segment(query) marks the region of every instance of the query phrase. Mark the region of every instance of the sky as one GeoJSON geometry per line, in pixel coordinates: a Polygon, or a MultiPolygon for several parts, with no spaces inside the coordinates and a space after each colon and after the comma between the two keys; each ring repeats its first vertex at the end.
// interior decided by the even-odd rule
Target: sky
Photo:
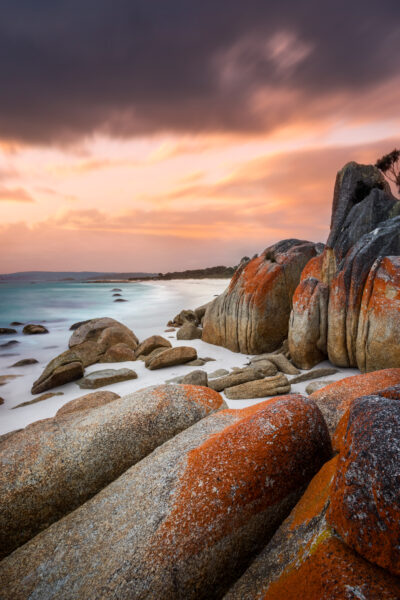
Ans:
{"type": "Polygon", "coordinates": [[[349,160],[371,163],[400,144],[400,3],[396,0],[337,0],[325,4],[318,0],[204,0],[197,2],[177,0],[0,0],[0,273],[30,270],[162,271],[234,264],[285,237],[326,241],[336,172],[349,160]]]}

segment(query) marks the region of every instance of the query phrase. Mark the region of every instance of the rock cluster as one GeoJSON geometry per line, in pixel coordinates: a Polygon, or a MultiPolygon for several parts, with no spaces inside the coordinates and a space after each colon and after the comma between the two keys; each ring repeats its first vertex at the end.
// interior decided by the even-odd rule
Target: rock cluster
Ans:
{"type": "Polygon", "coordinates": [[[97,362],[111,362],[111,356],[114,360],[117,354],[122,355],[124,360],[131,360],[132,352],[138,347],[138,340],[134,333],[128,328],[114,319],[108,318],[99,318],[83,322],[74,330],[69,342],[69,349],[55,358],[48,364],[39,378],[32,386],[32,394],[41,393],[62,384],[82,378],[84,374],[84,368],[97,362]]]}
{"type": "Polygon", "coordinates": [[[354,366],[365,372],[383,368],[400,366],[399,340],[400,328],[400,258],[400,202],[393,197],[383,175],[375,167],[348,163],[337,175],[333,205],[331,229],[324,252],[306,265],[301,277],[301,281],[294,294],[289,326],[289,347],[291,356],[296,365],[303,369],[311,367],[327,356],[333,364],[344,367],[354,366]]]}

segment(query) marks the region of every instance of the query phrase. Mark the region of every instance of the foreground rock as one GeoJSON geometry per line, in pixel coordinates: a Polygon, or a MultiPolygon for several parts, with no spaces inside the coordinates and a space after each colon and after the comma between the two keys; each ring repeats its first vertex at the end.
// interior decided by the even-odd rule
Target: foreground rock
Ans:
{"type": "Polygon", "coordinates": [[[121,357],[121,352],[125,352],[124,357],[129,349],[133,351],[138,347],[138,340],[134,333],[128,328],[114,319],[108,318],[100,318],[82,322],[73,332],[69,341],[69,349],[53,359],[46,367],[41,375],[34,383],[31,390],[33,394],[41,393],[60,385],[82,378],[85,367],[102,361],[109,362],[117,356],[121,357]],[[120,345],[124,345],[122,350],[120,345]]]}
{"type": "Polygon", "coordinates": [[[97,389],[97,388],[137,378],[137,372],[125,368],[116,370],[112,369],[107,369],[93,372],[87,375],[79,381],[77,382],[80,388],[85,389],[97,389]]]}
{"type": "Polygon", "coordinates": [[[327,523],[326,515],[330,502],[330,488],[336,471],[338,456],[323,466],[311,482],[304,495],[269,543],[251,565],[239,581],[235,584],[224,598],[226,600],[251,600],[255,599],[272,600],[340,600],[344,599],[387,600],[395,600],[400,597],[400,580],[365,560],[350,548],[335,533],[327,523]]]}
{"type": "Polygon", "coordinates": [[[209,414],[219,409],[223,404],[221,397],[210,389],[187,386],[160,386],[145,389],[97,408],[59,415],[54,418],[34,423],[2,443],[0,450],[0,539],[1,557],[6,555],[57,520],[83,503],[162,443],[209,414]]]}
{"type": "Polygon", "coordinates": [[[224,390],[226,397],[233,400],[242,399],[249,399],[260,398],[289,393],[291,388],[289,381],[281,372],[275,376],[259,379],[231,387],[224,390]]]}
{"type": "Polygon", "coordinates": [[[387,570],[396,575],[400,575],[400,496],[399,475],[400,453],[400,401],[374,395],[354,400],[345,418],[346,422],[343,439],[340,444],[340,454],[337,471],[333,483],[330,508],[328,514],[328,522],[341,536],[345,542],[367,560],[387,570]]]}
{"type": "Polygon", "coordinates": [[[303,268],[310,259],[317,254],[317,247],[313,243],[291,239],[282,241],[266,249],[261,256],[243,264],[235,273],[227,290],[212,302],[206,311],[203,324],[203,341],[223,346],[237,352],[256,354],[276,350],[287,336],[289,315],[292,307],[292,297],[300,278],[303,268]]]}
{"type": "Polygon", "coordinates": [[[169,349],[168,349],[145,361],[146,367],[153,370],[187,363],[196,359],[197,359],[197,352],[194,348],[186,346],[181,346],[169,349]]]}
{"type": "MultiPolygon", "coordinates": [[[[220,597],[264,542],[269,539],[301,493],[304,486],[330,453],[329,437],[321,415],[314,403],[300,396],[290,396],[240,411],[222,411],[201,421],[165,444],[128,471],[81,507],[20,548],[0,564],[0,584],[3,600],[33,597],[83,598],[87,600],[117,597],[121,600],[135,598],[157,599],[178,597],[186,599],[220,597]]],[[[103,408],[111,408],[122,401],[118,400],[103,408]]]]}
{"type": "Polygon", "coordinates": [[[118,343],[109,348],[101,359],[102,362],[121,362],[132,361],[136,360],[135,355],[135,351],[130,348],[127,344],[123,343],[118,343]]]}
{"type": "Polygon", "coordinates": [[[141,356],[145,357],[155,350],[159,348],[171,348],[172,346],[170,342],[166,339],[161,336],[157,335],[150,336],[152,337],[147,338],[138,345],[135,351],[135,357],[137,358],[141,356]]]}
{"type": "Polygon", "coordinates": [[[367,395],[374,394],[389,387],[400,383],[400,369],[386,369],[381,371],[360,375],[352,376],[330,384],[320,390],[313,393],[311,397],[317,404],[323,414],[332,436],[340,420],[354,399],[367,395]]]}
{"type": "Polygon", "coordinates": [[[188,374],[183,377],[181,383],[186,384],[204,386],[208,387],[208,377],[206,372],[201,370],[195,370],[188,374]]]}

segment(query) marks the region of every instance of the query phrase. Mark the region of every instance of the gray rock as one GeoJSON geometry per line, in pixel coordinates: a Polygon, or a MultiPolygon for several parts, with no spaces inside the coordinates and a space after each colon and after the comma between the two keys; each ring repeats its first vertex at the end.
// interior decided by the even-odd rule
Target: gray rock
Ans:
{"type": "Polygon", "coordinates": [[[218,370],[214,371],[208,375],[209,379],[211,379],[226,376],[224,375],[229,375],[229,371],[225,369],[216,369],[218,370]]]}
{"type": "Polygon", "coordinates": [[[69,331],[74,331],[83,325],[90,322],[90,320],[85,320],[83,321],[77,322],[70,326],[72,327],[68,328],[71,330],[69,331]]]}
{"type": "Polygon", "coordinates": [[[167,349],[149,360],[146,360],[146,367],[152,370],[188,363],[193,360],[197,359],[197,352],[194,348],[185,346],[178,346],[178,347],[167,349]]]}
{"type": "Polygon", "coordinates": [[[322,380],[318,381],[313,381],[307,385],[305,392],[310,395],[316,391],[320,390],[331,383],[333,382],[330,380],[322,380]]]}
{"type": "Polygon", "coordinates": [[[208,384],[208,377],[206,372],[201,370],[196,370],[191,372],[184,376],[181,383],[184,384],[189,384],[201,386],[207,386],[208,384]]]}
{"type": "Polygon", "coordinates": [[[137,378],[137,375],[135,371],[124,368],[116,370],[112,369],[107,369],[93,372],[87,375],[77,382],[80,388],[85,389],[97,389],[97,388],[137,378]]]}
{"type": "Polygon", "coordinates": [[[201,339],[202,335],[202,330],[193,323],[186,321],[180,328],[177,332],[176,337],[179,340],[186,340],[201,339]]]}
{"type": "MultiPolygon", "coordinates": [[[[259,550],[270,538],[296,502],[309,480],[329,456],[330,442],[322,416],[313,401],[299,396],[291,396],[260,407],[236,411],[226,411],[208,417],[176,436],[132,467],[93,498],[20,548],[0,563],[0,584],[4,600],[27,598],[51,598],[97,600],[104,598],[160,600],[181,598],[186,600],[220,598],[259,550]]],[[[136,447],[137,432],[131,428],[130,444],[136,447]]],[[[117,400],[100,410],[110,410],[123,400],[117,400]]],[[[101,470],[106,462],[104,455],[98,457],[101,470]]],[[[158,431],[152,422],[151,431],[158,431]]],[[[196,388],[196,393],[207,388],[196,388]]]]}
{"type": "Polygon", "coordinates": [[[292,385],[314,379],[317,379],[321,377],[324,377],[338,373],[338,369],[334,368],[326,367],[328,368],[320,368],[314,369],[291,379],[290,382],[292,385]]]}

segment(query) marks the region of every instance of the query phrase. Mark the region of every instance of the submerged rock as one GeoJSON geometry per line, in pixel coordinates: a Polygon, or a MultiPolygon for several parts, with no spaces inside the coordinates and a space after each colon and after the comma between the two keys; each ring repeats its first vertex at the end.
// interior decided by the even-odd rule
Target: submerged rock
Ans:
{"type": "MultiPolygon", "coordinates": [[[[130,469],[96,496],[20,548],[0,563],[0,583],[4,599],[51,596],[91,600],[118,596],[119,600],[135,598],[155,599],[180,597],[186,600],[220,597],[259,549],[271,536],[299,497],[305,485],[330,454],[330,442],[322,416],[313,402],[299,396],[291,396],[239,411],[222,411],[197,423],[168,442],[130,469]]],[[[103,408],[109,409],[122,401],[118,400],[103,408]]],[[[195,388],[202,394],[206,388],[195,388]]]]}
{"type": "Polygon", "coordinates": [[[26,366],[34,364],[38,364],[39,361],[38,360],[33,358],[28,358],[30,359],[23,359],[18,361],[12,365],[10,366],[13,367],[19,367],[26,366]]]}
{"type": "Polygon", "coordinates": [[[48,329],[44,326],[39,324],[28,324],[24,326],[23,330],[23,334],[28,335],[45,334],[49,333],[48,329]]]}
{"type": "Polygon", "coordinates": [[[14,334],[18,333],[16,332],[18,331],[12,328],[8,328],[0,327],[0,335],[14,334]]]}
{"type": "MultiPolygon", "coordinates": [[[[83,503],[137,462],[167,440],[205,416],[219,409],[223,404],[222,398],[210,389],[190,386],[159,386],[145,389],[102,406],[88,410],[58,415],[54,418],[33,423],[1,444],[0,453],[0,557],[4,556],[83,503]]],[[[89,525],[84,536],[88,542],[91,537],[89,525]]],[[[105,508],[107,516],[111,517],[113,512],[105,508]]],[[[67,550],[66,537],[61,544],[67,550]]]]}

